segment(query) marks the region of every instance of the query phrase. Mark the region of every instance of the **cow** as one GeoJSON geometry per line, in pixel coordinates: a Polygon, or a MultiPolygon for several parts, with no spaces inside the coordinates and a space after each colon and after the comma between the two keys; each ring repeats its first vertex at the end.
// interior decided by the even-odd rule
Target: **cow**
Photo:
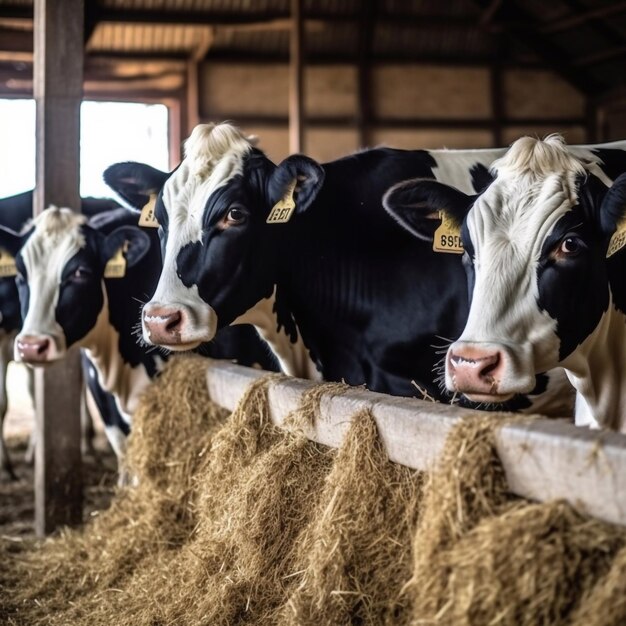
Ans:
{"type": "MultiPolygon", "coordinates": [[[[14,277],[15,271],[12,259],[0,253],[0,478],[16,479],[6,446],[3,427],[8,405],[6,378],[9,364],[13,359],[13,349],[14,341],[21,324],[20,304],[14,277]]],[[[32,216],[33,190],[0,199],[0,225],[14,231],[19,231],[32,216]]],[[[88,215],[94,215],[120,206],[113,199],[105,199],[85,197],[81,202],[81,210],[88,215]]],[[[33,385],[32,372],[29,371],[28,380],[30,394],[33,398],[33,385]]],[[[33,438],[26,459],[32,459],[33,447],[33,438]]],[[[103,416],[105,420],[109,417],[103,416]]]]}
{"type": "MultiPolygon", "coordinates": [[[[440,359],[438,352],[449,338],[457,338],[464,326],[468,307],[464,271],[458,254],[435,253],[430,245],[416,245],[410,234],[402,231],[382,208],[382,195],[396,182],[417,176],[448,181],[471,193],[491,181],[487,166],[505,151],[491,150],[459,151],[406,151],[383,148],[368,150],[322,165],[303,155],[292,155],[276,166],[234,126],[226,124],[197,126],[185,144],[185,159],[171,174],[134,162],[114,164],[105,171],[105,180],[124,202],[135,208],[154,211],[162,239],[164,265],[155,293],[143,309],[142,326],[145,341],[174,351],[190,349],[214,336],[216,330],[231,324],[252,323],[269,344],[286,374],[308,378],[318,376],[400,396],[426,395],[438,400],[450,400],[437,384],[433,370],[440,359]]],[[[529,395],[557,400],[554,411],[561,414],[572,400],[563,390],[564,376],[541,376],[529,395]]],[[[530,407],[529,398],[518,396],[507,403],[507,409],[530,407]]]]}
{"type": "Polygon", "coordinates": [[[542,140],[527,137],[517,140],[507,153],[492,165],[493,182],[479,194],[472,195],[431,180],[405,181],[389,191],[384,201],[387,210],[408,230],[421,239],[432,239],[443,206],[444,219],[453,222],[462,239],[471,300],[468,318],[460,337],[448,347],[445,362],[445,384],[448,389],[473,400],[499,404],[534,388],[536,374],[561,366],[578,393],[575,414],[576,424],[626,430],[626,381],[623,374],[626,361],[626,292],[624,285],[626,229],[626,141],[594,149],[567,146],[558,134],[542,140]]]}
{"type": "MultiPolygon", "coordinates": [[[[95,400],[101,402],[99,410],[108,410],[107,434],[121,466],[120,482],[125,485],[129,475],[123,471],[127,435],[130,431],[131,417],[142,393],[157,374],[167,357],[137,341],[140,307],[156,285],[161,265],[159,241],[156,231],[137,227],[138,213],[122,208],[88,218],[65,208],[50,207],[33,220],[31,227],[21,235],[5,229],[0,230],[0,247],[14,255],[18,274],[16,279],[23,319],[22,327],[15,341],[15,359],[38,367],[62,359],[71,345],[80,345],[94,367],[87,366],[87,382],[95,400]],[[103,390],[115,396],[114,405],[102,394],[103,390]]],[[[240,352],[242,342],[248,351],[244,356],[247,364],[257,361],[270,370],[273,362],[267,358],[264,346],[248,345],[250,338],[259,341],[254,333],[242,335],[244,329],[226,345],[218,340],[214,346],[200,346],[201,351],[211,356],[228,357],[228,352],[240,352]]]]}

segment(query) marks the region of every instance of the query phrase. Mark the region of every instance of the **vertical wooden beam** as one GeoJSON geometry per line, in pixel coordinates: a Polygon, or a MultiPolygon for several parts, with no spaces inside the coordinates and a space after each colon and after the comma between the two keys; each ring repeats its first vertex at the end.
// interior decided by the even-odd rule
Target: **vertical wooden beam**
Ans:
{"type": "Polygon", "coordinates": [[[291,15],[292,23],[290,31],[290,61],[289,74],[290,78],[289,89],[289,150],[290,154],[304,152],[305,148],[304,141],[304,87],[303,57],[304,47],[304,22],[302,12],[303,0],[291,0],[291,15]]]}
{"type": "MultiPolygon", "coordinates": [[[[80,105],[82,97],[84,41],[84,0],[34,0],[34,94],[36,102],[36,187],[34,197],[34,213],[38,214],[51,203],[80,211],[79,170],[80,105]]],[[[68,358],[43,370],[37,370],[36,384],[35,524],[37,535],[42,536],[51,532],[60,525],[80,523],[82,516],[82,480],[80,400],[81,390],[81,370],[78,350],[72,350],[68,358]]]]}
{"type": "Polygon", "coordinates": [[[357,69],[358,75],[357,129],[359,148],[369,148],[369,133],[372,115],[371,67],[375,18],[377,0],[363,0],[359,34],[358,63],[357,69]]]}
{"type": "Polygon", "coordinates": [[[497,53],[490,67],[490,84],[491,102],[493,126],[493,143],[494,147],[503,147],[503,126],[506,115],[503,79],[503,71],[502,60],[505,52],[502,39],[500,37],[496,47],[497,53]]]}
{"type": "Polygon", "coordinates": [[[186,95],[185,99],[186,103],[186,136],[189,136],[194,127],[199,123],[199,62],[192,58],[187,61],[186,68],[186,95]]]}
{"type": "Polygon", "coordinates": [[[186,89],[180,89],[178,98],[167,99],[165,103],[168,109],[168,133],[169,165],[170,169],[174,169],[182,161],[182,149],[183,135],[187,127],[187,93],[186,89]]]}

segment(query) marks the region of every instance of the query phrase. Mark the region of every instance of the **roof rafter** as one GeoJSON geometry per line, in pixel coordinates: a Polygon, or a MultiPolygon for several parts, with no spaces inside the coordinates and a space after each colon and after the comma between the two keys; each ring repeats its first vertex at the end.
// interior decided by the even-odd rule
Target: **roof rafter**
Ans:
{"type": "MultiPolygon", "coordinates": [[[[531,17],[519,4],[516,0],[510,0],[502,5],[493,20],[501,24],[504,30],[509,33],[539,56],[547,68],[551,69],[579,90],[586,94],[591,94],[601,89],[598,83],[588,72],[583,69],[573,67],[572,62],[562,49],[554,44],[544,35],[540,33],[535,22],[531,17]]],[[[473,0],[474,4],[483,10],[487,9],[492,1],[488,0],[473,0]]]]}

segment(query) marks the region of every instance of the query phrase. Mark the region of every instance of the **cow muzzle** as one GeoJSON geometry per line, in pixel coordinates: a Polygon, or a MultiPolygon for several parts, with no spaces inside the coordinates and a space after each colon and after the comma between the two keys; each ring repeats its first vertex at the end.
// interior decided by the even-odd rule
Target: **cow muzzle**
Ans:
{"type": "Polygon", "coordinates": [[[501,403],[511,399],[514,395],[531,392],[535,386],[535,375],[530,363],[523,352],[518,354],[508,346],[490,343],[457,341],[449,347],[446,359],[446,385],[449,391],[460,392],[473,402],[501,403]]]}
{"type": "Polygon", "coordinates": [[[20,335],[16,338],[15,345],[15,359],[30,365],[43,365],[58,360],[62,356],[57,348],[53,337],[46,335],[20,335]]]}
{"type": "Polygon", "coordinates": [[[175,351],[182,351],[194,349],[204,341],[210,341],[215,336],[215,328],[203,327],[199,326],[191,310],[186,305],[167,305],[151,302],[144,306],[143,310],[142,321],[144,340],[148,343],[162,346],[175,351]]]}

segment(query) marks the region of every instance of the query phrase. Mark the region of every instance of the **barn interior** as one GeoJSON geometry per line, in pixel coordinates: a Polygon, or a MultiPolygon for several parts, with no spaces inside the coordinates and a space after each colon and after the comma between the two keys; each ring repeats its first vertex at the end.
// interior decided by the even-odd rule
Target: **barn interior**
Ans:
{"type": "MultiPolygon", "coordinates": [[[[507,145],[521,135],[561,132],[569,143],[619,140],[626,134],[623,60],[626,55],[626,6],[623,2],[578,0],[454,0],[443,3],[432,0],[231,0],[90,0],[84,3],[84,98],[97,100],[165,103],[169,110],[170,165],[179,162],[181,142],[198,122],[231,120],[260,138],[260,146],[276,161],[297,150],[320,160],[330,160],[361,148],[383,144],[403,148],[475,148],[507,145]]],[[[31,98],[33,91],[33,2],[28,0],[0,1],[0,98],[31,98]]]]}
{"type": "MultiPolygon", "coordinates": [[[[508,623],[619,624],[626,618],[626,483],[626,446],[623,435],[582,433],[562,423],[512,424],[502,437],[494,435],[496,420],[479,420],[443,446],[456,416],[450,407],[418,409],[428,428],[412,420],[413,399],[386,398],[373,410],[362,391],[329,386],[316,392],[311,383],[267,380],[236,368],[215,371],[209,399],[204,370],[184,360],[167,372],[166,385],[146,400],[138,413],[138,433],[130,454],[139,478],[139,490],[113,500],[116,471],[113,453],[82,459],[79,440],[80,374],[76,359],[70,358],[37,374],[37,417],[26,392],[26,369],[11,363],[7,432],[15,459],[21,458],[34,422],[39,442],[34,470],[18,460],[18,482],[0,485],[0,620],[10,624],[79,624],[338,623],[508,623]],[[265,425],[271,412],[267,396],[281,399],[281,419],[321,419],[333,427],[305,442],[265,425]],[[41,556],[32,538],[91,519],[84,534],[68,531],[41,556]],[[445,469],[425,490],[426,461],[444,449],[445,469]],[[383,438],[400,449],[393,465],[381,451],[377,432],[387,423],[383,438]],[[215,467],[203,457],[215,438],[225,444],[215,467]],[[228,566],[212,570],[222,552],[237,555],[228,566]],[[295,507],[307,513],[284,521],[278,514],[295,507]],[[470,446],[470,475],[458,465],[470,446]],[[447,600],[454,591],[468,600],[454,606],[447,600]],[[347,436],[346,416],[360,418],[347,436]],[[261,460],[245,457],[252,448],[265,454],[261,460]],[[402,592],[389,601],[391,580],[402,592]],[[235,539],[220,534],[231,521],[235,539]],[[324,446],[345,446],[334,456],[324,446]],[[237,418],[220,431],[230,413],[237,418]],[[426,520],[415,535],[416,518],[426,520]],[[424,552],[411,553],[411,541],[424,552]],[[546,547],[545,536],[558,538],[546,547]]],[[[184,140],[198,123],[230,121],[259,138],[258,145],[275,163],[298,151],[324,162],[379,144],[405,149],[505,147],[521,136],[561,133],[569,144],[597,143],[626,139],[626,2],[621,0],[57,0],[0,0],[0,102],[36,102],[46,114],[29,126],[38,163],[16,160],[14,119],[0,119],[0,170],[27,168],[35,186],[34,212],[53,200],[76,207],[81,181],[79,139],[84,153],[100,151],[93,135],[79,137],[78,112],[81,101],[165,105],[167,121],[159,127],[165,156],[149,145],[146,161],[161,169],[179,164],[184,140]]],[[[127,151],[130,133],[115,111],[96,137],[127,151]]]]}

